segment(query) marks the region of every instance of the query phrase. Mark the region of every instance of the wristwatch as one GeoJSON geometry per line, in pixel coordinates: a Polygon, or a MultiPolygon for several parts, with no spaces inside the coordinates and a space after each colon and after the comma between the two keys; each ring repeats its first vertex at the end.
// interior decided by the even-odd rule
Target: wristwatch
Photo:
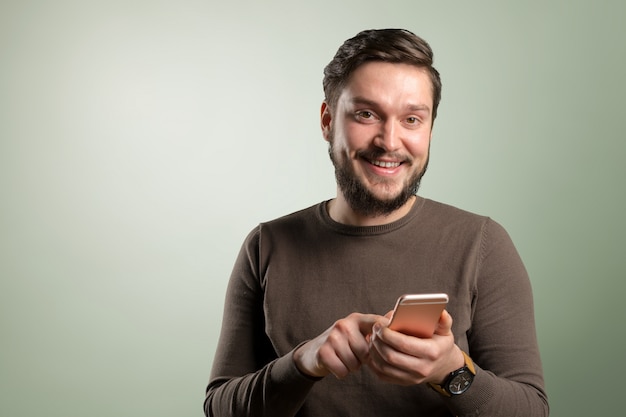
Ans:
{"type": "Polygon", "coordinates": [[[434,390],[445,396],[450,397],[462,394],[468,390],[472,383],[476,372],[473,362],[469,356],[464,352],[462,352],[464,357],[465,365],[462,367],[450,373],[441,385],[432,383],[428,383],[434,390]]]}

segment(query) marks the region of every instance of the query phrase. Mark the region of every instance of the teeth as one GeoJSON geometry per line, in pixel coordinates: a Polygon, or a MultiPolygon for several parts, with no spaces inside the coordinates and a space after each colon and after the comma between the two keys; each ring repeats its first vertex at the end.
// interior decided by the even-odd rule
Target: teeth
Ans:
{"type": "Polygon", "coordinates": [[[399,166],[401,164],[398,162],[393,162],[377,161],[373,160],[375,161],[371,161],[372,164],[380,167],[389,168],[394,168],[399,166]]]}

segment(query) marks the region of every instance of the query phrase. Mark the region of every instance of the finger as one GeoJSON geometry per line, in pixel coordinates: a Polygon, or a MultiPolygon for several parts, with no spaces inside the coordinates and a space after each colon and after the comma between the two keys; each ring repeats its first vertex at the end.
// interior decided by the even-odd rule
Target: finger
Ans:
{"type": "Polygon", "coordinates": [[[372,327],[372,337],[371,339],[373,340],[378,337],[383,337],[382,333],[388,326],[390,322],[390,318],[393,312],[394,311],[390,311],[384,316],[379,316],[378,320],[376,321],[372,327]]]}
{"type": "Polygon", "coordinates": [[[339,379],[343,378],[349,374],[350,370],[344,362],[336,352],[329,348],[329,346],[325,345],[320,348],[319,355],[319,363],[321,367],[322,367],[339,379]]]}
{"type": "Polygon", "coordinates": [[[378,322],[374,327],[374,331],[370,351],[370,357],[374,360],[380,363],[393,364],[396,366],[401,363],[405,363],[409,358],[415,355],[413,351],[415,348],[414,343],[421,341],[414,337],[402,334],[389,329],[378,322]]]}
{"type": "Polygon", "coordinates": [[[432,357],[434,351],[436,351],[436,346],[433,338],[424,339],[404,334],[376,324],[371,344],[370,353],[372,357],[375,350],[378,359],[401,369],[408,369],[415,365],[414,361],[432,357]]]}
{"type": "Polygon", "coordinates": [[[383,317],[378,315],[370,314],[360,314],[356,316],[357,322],[358,320],[359,333],[351,333],[349,336],[349,343],[351,350],[355,356],[359,359],[360,363],[366,363],[369,359],[370,344],[371,342],[373,330],[373,326],[380,321],[383,317]]]}
{"type": "Polygon", "coordinates": [[[326,342],[320,350],[320,357],[327,368],[336,376],[341,378],[349,373],[360,369],[361,365],[369,360],[369,343],[367,339],[371,333],[372,324],[381,316],[373,315],[366,315],[357,313],[353,313],[347,317],[337,321],[329,331],[326,342]]]}
{"type": "Polygon", "coordinates": [[[319,365],[338,378],[342,378],[360,367],[359,360],[354,355],[351,350],[348,339],[348,335],[345,331],[346,323],[340,321],[335,324],[333,328],[329,329],[325,341],[319,348],[317,356],[319,365]]]}
{"type": "Polygon", "coordinates": [[[447,336],[452,334],[452,330],[453,319],[451,315],[445,309],[441,315],[436,329],[435,330],[435,334],[443,336],[447,336]]]}
{"type": "Polygon", "coordinates": [[[396,351],[383,343],[379,343],[370,350],[370,360],[367,364],[379,378],[385,381],[403,385],[414,384],[419,384],[424,376],[415,370],[418,359],[412,356],[396,351]]]}
{"type": "Polygon", "coordinates": [[[355,314],[355,319],[358,320],[359,331],[360,331],[362,335],[366,336],[372,333],[372,326],[381,319],[382,316],[373,314],[355,314]]]}

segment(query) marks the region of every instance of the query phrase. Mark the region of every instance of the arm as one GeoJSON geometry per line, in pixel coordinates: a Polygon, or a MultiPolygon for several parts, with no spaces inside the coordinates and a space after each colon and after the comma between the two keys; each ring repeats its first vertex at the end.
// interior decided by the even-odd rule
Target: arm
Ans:
{"type": "MultiPolygon", "coordinates": [[[[525,269],[508,235],[500,226],[489,220],[484,226],[478,264],[475,274],[475,294],[472,301],[473,318],[466,342],[463,336],[463,349],[470,354],[476,366],[477,373],[471,388],[462,395],[450,398],[440,397],[455,415],[467,415],[548,416],[548,408],[535,332],[532,293],[525,269]]],[[[429,382],[441,383],[450,372],[461,367],[463,363],[462,355],[451,334],[452,318],[444,311],[435,335],[430,339],[420,339],[398,333],[386,328],[386,322],[381,320],[374,328],[372,359],[370,366],[381,378],[394,383],[405,385],[429,382]]]]}
{"type": "Polygon", "coordinates": [[[237,258],[227,289],[221,333],[211,372],[211,377],[207,388],[204,410],[206,416],[243,416],[270,415],[279,417],[293,416],[301,406],[315,380],[304,376],[296,368],[293,359],[293,353],[278,357],[265,333],[265,321],[263,311],[263,294],[259,273],[259,233],[258,228],[248,236],[237,258]]]}
{"type": "MultiPolygon", "coordinates": [[[[369,351],[368,340],[373,324],[381,316],[366,314],[354,313],[337,321],[323,333],[309,341],[301,344],[279,358],[265,332],[266,327],[261,279],[263,267],[258,267],[265,262],[259,262],[259,238],[257,230],[249,236],[237,259],[227,291],[222,328],[204,406],[205,416],[253,416],[257,415],[281,417],[293,416],[298,412],[316,381],[329,374],[341,378],[359,369],[362,363],[368,361],[369,351]]],[[[281,323],[273,323],[275,327],[281,323]]]]}
{"type": "MultiPolygon", "coordinates": [[[[477,374],[471,391],[481,403],[480,411],[487,415],[528,416],[533,417],[548,416],[549,410],[544,384],[543,373],[536,335],[532,289],[527,272],[508,234],[499,224],[489,220],[484,227],[481,260],[476,272],[476,294],[474,302],[472,326],[467,335],[470,355],[477,366],[477,374]]],[[[461,414],[470,412],[473,398],[468,396],[467,401],[450,404],[451,408],[461,414]]]]}
{"type": "Polygon", "coordinates": [[[341,379],[360,369],[361,365],[369,361],[369,340],[374,323],[382,317],[371,314],[352,313],[348,316],[337,321],[323,333],[314,339],[304,344],[294,352],[294,360],[297,367],[303,373],[312,377],[323,377],[329,374],[341,379]]]}
{"type": "Polygon", "coordinates": [[[455,343],[452,331],[452,318],[448,312],[444,310],[441,315],[438,326],[431,338],[423,338],[407,335],[388,328],[388,319],[379,320],[373,327],[370,367],[382,380],[401,385],[415,385],[429,382],[440,383],[444,381],[448,374],[464,365],[464,358],[460,349],[455,343]]]}

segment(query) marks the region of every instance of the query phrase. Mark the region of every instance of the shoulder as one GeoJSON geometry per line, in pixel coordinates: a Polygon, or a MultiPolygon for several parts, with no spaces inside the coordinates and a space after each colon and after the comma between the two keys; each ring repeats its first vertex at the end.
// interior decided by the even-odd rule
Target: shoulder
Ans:
{"type": "Polygon", "coordinates": [[[464,232],[474,235],[480,235],[482,239],[486,239],[500,241],[510,239],[506,231],[503,226],[491,217],[469,211],[444,203],[428,199],[424,199],[420,215],[423,222],[430,225],[434,228],[441,231],[452,231],[456,234],[464,232]]]}
{"type": "Polygon", "coordinates": [[[324,203],[319,203],[314,205],[280,217],[275,219],[260,223],[258,227],[259,233],[263,234],[272,233],[295,233],[302,232],[303,229],[319,223],[319,215],[320,209],[324,203]]]}
{"type": "Polygon", "coordinates": [[[429,199],[424,198],[421,210],[421,216],[426,218],[431,222],[450,224],[455,224],[464,223],[478,225],[482,225],[492,220],[489,217],[471,212],[448,204],[429,199]]]}
{"type": "Polygon", "coordinates": [[[297,224],[308,221],[316,217],[322,205],[326,203],[322,202],[306,208],[302,209],[268,221],[259,224],[264,227],[279,227],[285,225],[297,224]]]}
{"type": "Polygon", "coordinates": [[[289,236],[296,237],[304,232],[304,230],[312,228],[319,224],[319,213],[325,203],[322,202],[295,212],[290,213],[280,217],[260,223],[250,231],[246,239],[247,245],[258,245],[263,240],[273,240],[278,237],[282,240],[289,236]]]}
{"type": "Polygon", "coordinates": [[[259,276],[264,276],[264,271],[277,254],[288,259],[292,258],[296,254],[311,241],[310,237],[315,231],[320,229],[319,222],[315,220],[320,207],[323,203],[315,205],[269,221],[259,223],[256,227],[249,232],[243,244],[244,250],[250,263],[258,266],[259,276]]]}

